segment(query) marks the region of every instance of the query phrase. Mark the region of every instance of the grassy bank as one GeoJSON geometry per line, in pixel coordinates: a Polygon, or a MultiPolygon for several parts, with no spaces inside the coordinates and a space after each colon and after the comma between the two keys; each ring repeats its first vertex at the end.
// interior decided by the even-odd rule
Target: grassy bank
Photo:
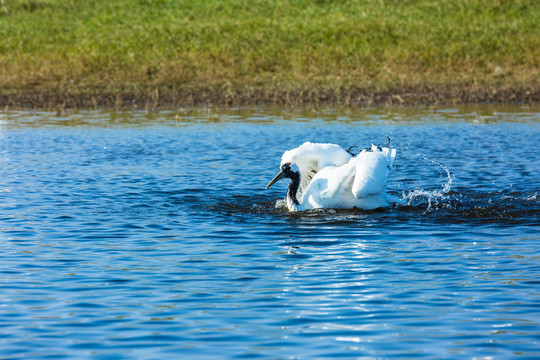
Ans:
{"type": "Polygon", "coordinates": [[[220,1],[156,0],[77,1],[70,0],[5,0],[0,12],[0,102],[7,103],[85,102],[89,104],[118,103],[189,103],[326,102],[412,102],[537,101],[540,96],[540,1],[464,0],[446,2],[431,0],[406,1],[400,0],[327,1],[323,0],[269,1],[238,0],[220,1]]]}

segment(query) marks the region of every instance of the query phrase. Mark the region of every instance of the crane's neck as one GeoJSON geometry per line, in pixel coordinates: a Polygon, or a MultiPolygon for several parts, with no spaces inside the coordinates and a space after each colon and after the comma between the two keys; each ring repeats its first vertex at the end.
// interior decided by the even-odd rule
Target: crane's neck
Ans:
{"type": "Polygon", "coordinates": [[[298,192],[300,185],[300,176],[299,174],[295,172],[291,172],[288,177],[289,177],[291,181],[290,181],[286,197],[286,200],[288,208],[292,211],[294,211],[298,208],[299,202],[297,198],[298,192]]]}

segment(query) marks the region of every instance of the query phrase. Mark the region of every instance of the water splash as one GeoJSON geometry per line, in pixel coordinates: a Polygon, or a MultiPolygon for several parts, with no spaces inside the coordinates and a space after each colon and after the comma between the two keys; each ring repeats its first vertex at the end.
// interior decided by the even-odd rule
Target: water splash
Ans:
{"type": "Polygon", "coordinates": [[[284,210],[288,210],[286,201],[283,199],[277,199],[275,203],[275,209],[284,210]]]}
{"type": "Polygon", "coordinates": [[[454,177],[453,176],[448,168],[440,163],[430,159],[425,154],[422,159],[427,161],[431,164],[439,167],[443,169],[446,176],[446,182],[443,184],[441,189],[430,190],[416,189],[408,192],[403,192],[402,197],[397,204],[400,206],[419,206],[427,202],[427,212],[437,208],[443,201],[447,199],[452,187],[454,177]]]}
{"type": "Polygon", "coordinates": [[[526,201],[537,201],[538,199],[538,193],[536,192],[534,193],[529,194],[523,199],[526,201]]]}

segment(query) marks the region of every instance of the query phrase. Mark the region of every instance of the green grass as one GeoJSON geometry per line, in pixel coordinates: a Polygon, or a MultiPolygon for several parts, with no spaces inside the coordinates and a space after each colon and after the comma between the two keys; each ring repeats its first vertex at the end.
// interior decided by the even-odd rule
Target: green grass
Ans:
{"type": "Polygon", "coordinates": [[[540,39],[540,0],[462,0],[450,1],[428,0],[360,0],[356,1],[296,0],[231,0],[227,1],[149,0],[82,1],[70,0],[5,0],[6,9],[0,9],[0,83],[2,91],[21,89],[75,89],[86,91],[129,89],[137,91],[160,88],[177,89],[317,89],[345,89],[352,87],[380,90],[395,88],[402,89],[430,86],[468,86],[472,84],[506,86],[521,84],[539,85],[540,39]]]}

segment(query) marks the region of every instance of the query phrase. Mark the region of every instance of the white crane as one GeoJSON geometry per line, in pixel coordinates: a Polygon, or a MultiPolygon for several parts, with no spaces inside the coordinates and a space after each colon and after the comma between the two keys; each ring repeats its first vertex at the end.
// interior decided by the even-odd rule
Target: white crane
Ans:
{"type": "Polygon", "coordinates": [[[399,199],[386,193],[387,180],[396,155],[396,150],[386,146],[381,148],[373,145],[354,156],[336,144],[324,144],[307,142],[297,148],[285,152],[282,157],[280,171],[267,185],[267,189],[282,178],[289,178],[290,182],[286,197],[287,208],[291,211],[298,211],[321,208],[347,209],[351,208],[372,209],[390,206],[399,199]]]}

